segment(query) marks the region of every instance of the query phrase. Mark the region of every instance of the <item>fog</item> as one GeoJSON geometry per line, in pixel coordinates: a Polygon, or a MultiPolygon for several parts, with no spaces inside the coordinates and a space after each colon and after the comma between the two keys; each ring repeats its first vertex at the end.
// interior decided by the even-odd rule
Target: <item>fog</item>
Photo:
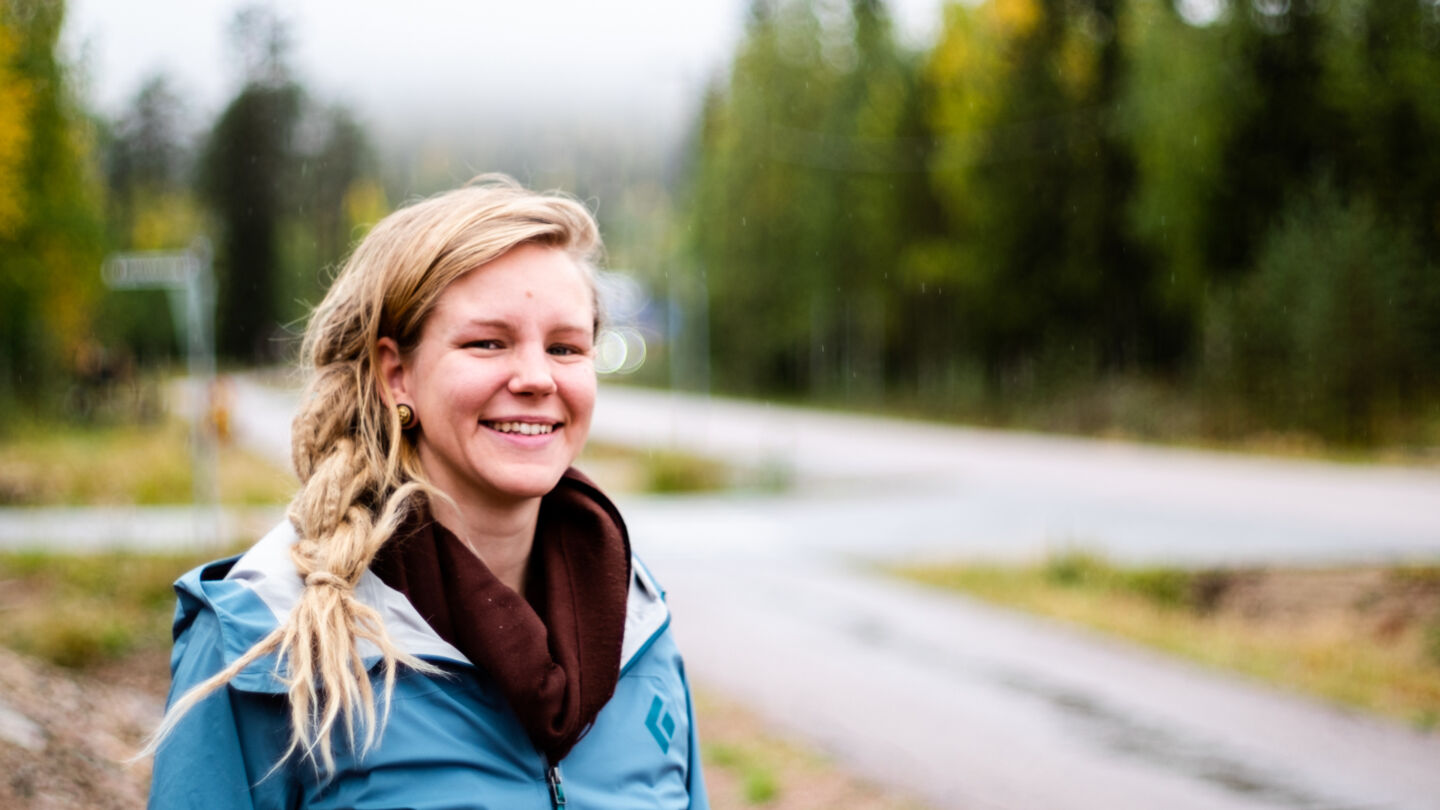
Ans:
{"type": "MultiPolygon", "coordinates": [[[[618,135],[669,144],[690,124],[704,85],[722,72],[745,23],[745,0],[629,0],[607,3],[555,0],[527,3],[455,3],[444,0],[413,0],[402,5],[337,0],[301,0],[278,10],[293,34],[293,67],[298,78],[315,94],[353,107],[384,146],[406,150],[449,151],[476,139],[529,141],[541,130],[563,139],[618,135]]],[[[197,123],[215,114],[241,80],[224,31],[242,2],[72,0],[67,12],[65,46],[81,66],[86,94],[97,109],[110,115],[123,109],[146,78],[161,70],[169,73],[192,105],[197,123]]],[[[918,45],[929,40],[940,17],[939,0],[905,0],[892,5],[902,35],[918,45]]]]}

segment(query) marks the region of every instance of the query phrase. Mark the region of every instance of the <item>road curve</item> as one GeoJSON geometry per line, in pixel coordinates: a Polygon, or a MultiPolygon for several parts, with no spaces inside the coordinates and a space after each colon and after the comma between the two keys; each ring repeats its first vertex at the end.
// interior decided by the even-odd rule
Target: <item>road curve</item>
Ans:
{"type": "Polygon", "coordinates": [[[788,730],[812,740],[860,773],[920,796],[936,808],[1004,808],[1008,810],[1100,810],[1104,808],[1192,808],[1199,810],[1266,808],[1386,808],[1405,810],[1440,808],[1440,737],[1357,716],[1072,628],[869,575],[865,569],[816,558],[806,546],[785,543],[790,527],[744,508],[631,497],[621,502],[637,544],[671,595],[678,637],[696,679],[742,700],[788,730]]]}

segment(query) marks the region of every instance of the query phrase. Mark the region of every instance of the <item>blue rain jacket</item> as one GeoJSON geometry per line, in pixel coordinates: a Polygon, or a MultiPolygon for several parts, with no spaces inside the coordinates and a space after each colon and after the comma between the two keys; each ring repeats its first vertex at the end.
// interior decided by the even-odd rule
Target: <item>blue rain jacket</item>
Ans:
{"type": "MultiPolygon", "coordinates": [[[[438,636],[402,595],[368,571],[355,590],[358,597],[379,611],[395,644],[449,672],[449,677],[427,676],[402,668],[382,738],[363,759],[347,747],[342,732],[335,736],[336,773],[323,780],[311,763],[294,755],[276,767],[289,742],[288,692],[275,674],[275,656],[259,660],[191,710],[159,748],[155,760],[149,808],[169,808],[388,808],[492,810],[555,810],[562,797],[566,810],[708,809],[688,687],[681,658],[672,638],[663,594],[638,559],[633,559],[620,676],[615,692],[590,729],[560,764],[558,792],[547,779],[549,768],[494,685],[456,649],[438,636]]],[[[174,629],[170,702],[241,656],[282,621],[304,588],[287,554],[296,534],[286,521],[245,554],[197,568],[175,583],[179,599],[174,629]]],[[[360,651],[372,663],[379,660],[378,650],[363,642],[360,651]]]]}

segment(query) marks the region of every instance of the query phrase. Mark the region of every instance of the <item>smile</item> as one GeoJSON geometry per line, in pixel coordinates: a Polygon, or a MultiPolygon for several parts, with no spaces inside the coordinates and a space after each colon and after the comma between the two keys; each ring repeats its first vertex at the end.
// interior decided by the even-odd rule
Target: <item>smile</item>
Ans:
{"type": "Polygon", "coordinates": [[[498,432],[505,433],[527,435],[541,435],[550,433],[558,426],[550,423],[506,422],[499,422],[481,421],[485,426],[498,432]]]}

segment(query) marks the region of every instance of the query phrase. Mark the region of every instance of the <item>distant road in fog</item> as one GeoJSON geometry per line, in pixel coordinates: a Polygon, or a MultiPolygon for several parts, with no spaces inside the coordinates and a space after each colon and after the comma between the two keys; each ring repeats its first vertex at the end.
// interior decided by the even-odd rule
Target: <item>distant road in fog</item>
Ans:
{"type": "MultiPolygon", "coordinates": [[[[764,469],[793,483],[781,494],[619,498],[635,546],[669,591],[678,635],[693,677],[758,709],[772,722],[834,754],[846,767],[942,807],[964,810],[1258,810],[1265,808],[1435,810],[1440,804],[1440,738],[1340,711],[1083,632],[872,575],[864,562],[917,555],[1016,558],[1075,543],[1123,560],[1166,560],[1195,563],[1382,561],[1440,556],[1440,471],[1290,461],[948,427],[605,386],[602,391],[592,436],[596,440],[645,448],[677,447],[764,469]]],[[[242,438],[276,458],[286,459],[293,394],[240,382],[235,418],[242,438]]]]}

